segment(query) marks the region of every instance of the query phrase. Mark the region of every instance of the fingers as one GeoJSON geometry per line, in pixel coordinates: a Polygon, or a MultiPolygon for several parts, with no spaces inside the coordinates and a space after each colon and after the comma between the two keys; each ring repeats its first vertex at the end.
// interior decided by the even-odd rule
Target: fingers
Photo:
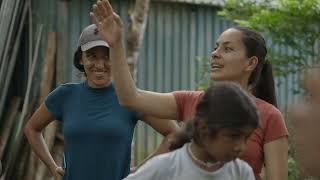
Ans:
{"type": "Polygon", "coordinates": [[[102,5],[106,11],[106,15],[109,16],[113,15],[114,12],[112,7],[109,1],[107,0],[102,0],[101,3],[102,1],[102,5]]]}
{"type": "Polygon", "coordinates": [[[90,12],[90,16],[94,24],[96,24],[98,26],[100,21],[99,20],[97,16],[92,12],[90,12]]]}
{"type": "Polygon", "coordinates": [[[111,5],[110,4],[107,0],[103,0],[101,1],[97,1],[97,3],[93,5],[93,12],[94,14],[100,21],[105,18],[113,15],[114,12],[111,5]]]}
{"type": "Polygon", "coordinates": [[[56,169],[56,173],[57,173],[62,176],[64,176],[65,172],[62,167],[57,167],[56,169]]]}
{"type": "Polygon", "coordinates": [[[113,16],[115,21],[118,25],[122,27],[123,25],[123,23],[120,17],[115,13],[113,13],[113,16]]]}
{"type": "Polygon", "coordinates": [[[110,10],[107,10],[105,3],[101,1],[100,0],[97,4],[97,8],[96,8],[98,13],[99,13],[100,16],[104,18],[110,16],[110,14],[111,14],[112,16],[113,10],[112,13],[109,13],[107,12],[110,10]]]}
{"type": "MultiPolygon", "coordinates": [[[[114,14],[112,7],[109,2],[110,1],[104,0],[98,0],[96,4],[94,4],[92,8],[92,12],[90,12],[90,16],[94,24],[98,25],[102,22],[107,20],[108,19],[113,18],[114,14]]],[[[118,23],[122,21],[120,20],[119,22],[119,19],[116,19],[117,24],[118,23]]]]}

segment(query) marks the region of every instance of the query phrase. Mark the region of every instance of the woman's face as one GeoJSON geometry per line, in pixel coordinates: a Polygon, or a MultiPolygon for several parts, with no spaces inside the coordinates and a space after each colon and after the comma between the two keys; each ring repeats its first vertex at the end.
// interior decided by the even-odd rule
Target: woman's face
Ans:
{"type": "Polygon", "coordinates": [[[111,82],[111,68],[109,60],[109,52],[108,48],[100,46],[98,46],[90,49],[82,53],[82,58],[81,56],[80,64],[84,66],[84,68],[87,78],[89,86],[95,88],[100,88],[108,86],[111,82]]]}
{"type": "Polygon", "coordinates": [[[249,59],[246,55],[246,49],[242,39],[242,32],[232,28],[223,32],[217,40],[215,48],[211,54],[211,79],[215,81],[230,81],[237,82],[248,81],[251,71],[249,67],[250,63],[249,59]]]}
{"type": "Polygon", "coordinates": [[[245,149],[247,141],[254,129],[255,128],[249,127],[245,127],[243,128],[226,128],[219,130],[217,134],[213,136],[213,137],[209,135],[205,138],[204,137],[202,142],[204,146],[204,148],[210,158],[209,161],[216,162],[214,161],[228,162],[234,160],[242,154],[242,153],[245,149]]]}

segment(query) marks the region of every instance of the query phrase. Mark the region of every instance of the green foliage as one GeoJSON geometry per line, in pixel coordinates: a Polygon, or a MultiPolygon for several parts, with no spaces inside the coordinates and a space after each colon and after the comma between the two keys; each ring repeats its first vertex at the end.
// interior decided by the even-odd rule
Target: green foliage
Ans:
{"type": "Polygon", "coordinates": [[[299,180],[301,179],[300,172],[298,170],[297,164],[295,160],[290,156],[288,160],[288,180],[299,180]]]}
{"type": "Polygon", "coordinates": [[[303,179],[297,163],[296,160],[296,155],[294,147],[291,145],[289,146],[289,150],[288,167],[288,180],[299,180],[303,179]]]}
{"type": "MultiPolygon", "coordinates": [[[[271,39],[268,51],[268,58],[272,60],[274,70],[277,76],[285,76],[292,73],[296,73],[304,67],[309,66],[311,62],[320,61],[320,0],[225,0],[225,6],[218,14],[233,22],[242,26],[250,27],[255,29],[271,39]]],[[[289,180],[298,180],[302,179],[296,162],[294,158],[294,150],[291,146],[288,160],[289,180]]]]}
{"type": "Polygon", "coordinates": [[[301,69],[301,67],[308,65],[310,61],[319,60],[320,56],[319,45],[315,44],[320,41],[320,0],[241,0],[226,0],[224,8],[218,14],[242,26],[251,27],[271,38],[272,42],[272,48],[269,49],[269,58],[271,58],[275,68],[276,75],[281,76],[296,72],[301,69]],[[273,51],[274,47],[279,47],[276,49],[286,49],[285,52],[281,51],[273,51]]]}
{"type": "Polygon", "coordinates": [[[200,70],[199,75],[200,73],[200,80],[197,85],[197,89],[200,90],[206,90],[209,86],[211,84],[210,73],[210,59],[206,57],[197,57],[196,60],[197,62],[200,66],[201,67],[200,70]]]}

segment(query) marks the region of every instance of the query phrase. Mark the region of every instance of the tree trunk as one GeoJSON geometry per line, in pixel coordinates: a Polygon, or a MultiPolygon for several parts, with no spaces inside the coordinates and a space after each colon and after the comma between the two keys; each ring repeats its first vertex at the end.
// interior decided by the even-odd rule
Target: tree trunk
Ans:
{"type": "Polygon", "coordinates": [[[139,50],[142,44],[145,30],[146,27],[149,8],[150,0],[136,0],[135,5],[132,10],[129,11],[129,23],[128,27],[127,54],[127,59],[133,79],[136,81],[137,77],[137,66],[139,54],[139,50]]]}

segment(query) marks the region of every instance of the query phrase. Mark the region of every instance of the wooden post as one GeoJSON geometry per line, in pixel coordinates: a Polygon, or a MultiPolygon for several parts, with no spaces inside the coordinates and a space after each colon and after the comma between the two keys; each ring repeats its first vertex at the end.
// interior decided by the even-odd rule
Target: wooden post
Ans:
{"type": "MultiPolygon", "coordinates": [[[[42,104],[44,101],[45,97],[49,94],[52,89],[53,80],[55,67],[56,53],[56,33],[52,32],[51,31],[48,35],[48,39],[46,52],[42,74],[41,78],[42,78],[40,85],[40,96],[38,104],[42,104]]],[[[53,122],[48,125],[43,134],[45,141],[47,144],[49,150],[51,150],[53,146],[57,129],[57,122],[53,122]]],[[[39,161],[38,166],[36,169],[36,180],[43,180],[45,176],[45,175],[48,170],[44,163],[43,163],[39,161]]]]}
{"type": "Polygon", "coordinates": [[[40,24],[37,39],[34,56],[32,61],[32,65],[31,72],[29,72],[27,86],[26,94],[23,102],[23,106],[22,110],[21,115],[17,124],[17,132],[14,136],[13,140],[15,143],[13,147],[12,153],[11,153],[8,161],[9,163],[3,178],[5,178],[11,176],[14,171],[14,167],[17,160],[19,156],[19,150],[24,139],[23,138],[23,134],[21,130],[23,125],[24,125],[28,112],[28,110],[32,110],[30,108],[30,98],[34,97],[30,97],[30,93],[35,71],[36,69],[37,62],[38,56],[38,51],[39,49],[43,26],[41,25],[40,24]]]}
{"type": "Polygon", "coordinates": [[[128,33],[128,37],[127,44],[128,42],[127,51],[127,61],[130,68],[130,71],[134,80],[136,81],[137,67],[138,60],[139,54],[139,50],[142,44],[145,30],[146,27],[149,8],[150,0],[136,0],[135,5],[132,11],[129,12],[129,20],[128,33]]]}
{"type": "Polygon", "coordinates": [[[13,97],[12,101],[11,99],[11,104],[8,113],[7,118],[5,118],[5,122],[3,128],[3,130],[0,137],[0,159],[2,159],[5,147],[7,143],[9,136],[10,133],[12,129],[12,126],[17,114],[19,106],[21,102],[21,98],[19,97],[13,97]]]}

